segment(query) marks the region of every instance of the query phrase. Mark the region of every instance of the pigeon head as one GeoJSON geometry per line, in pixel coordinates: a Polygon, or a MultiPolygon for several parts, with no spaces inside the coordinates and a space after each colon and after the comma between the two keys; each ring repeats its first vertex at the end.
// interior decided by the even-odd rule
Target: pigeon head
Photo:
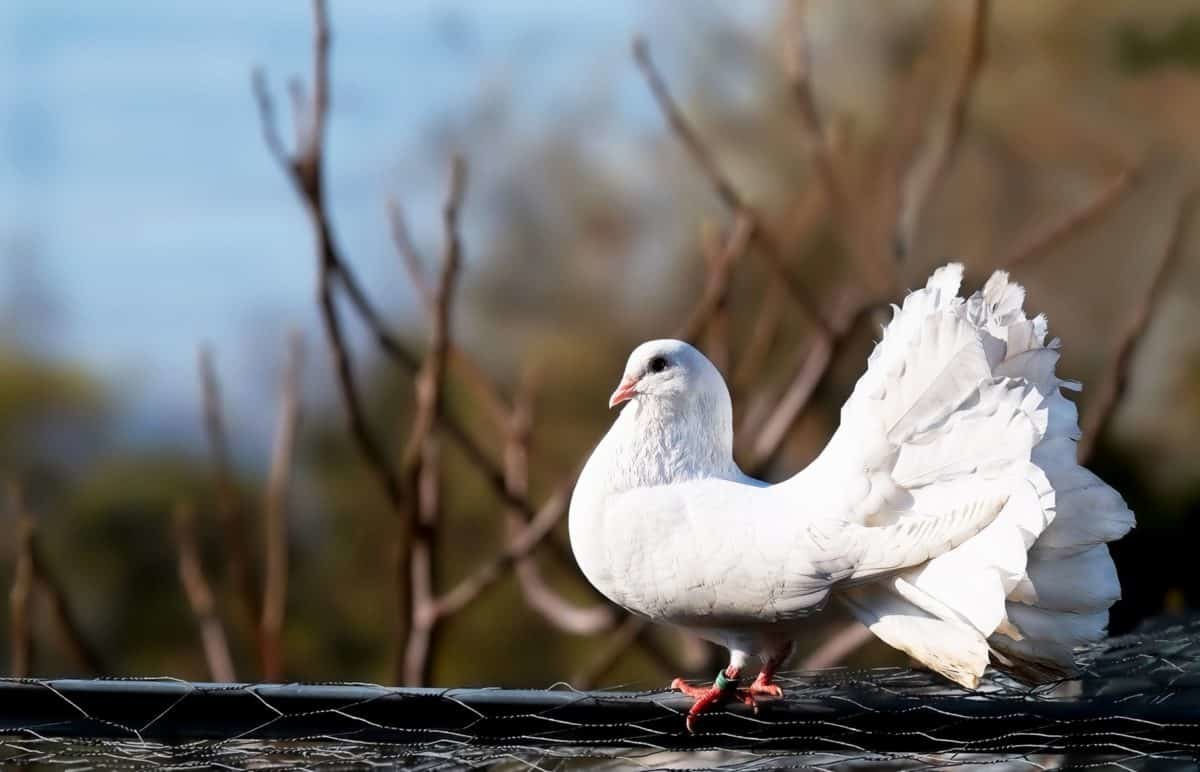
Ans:
{"type": "Polygon", "coordinates": [[[609,408],[636,399],[646,404],[656,403],[663,407],[671,406],[682,407],[685,403],[698,402],[716,405],[729,401],[728,392],[720,372],[701,352],[683,341],[665,339],[646,342],[634,349],[628,360],[620,383],[610,398],[609,408]]]}
{"type": "Polygon", "coordinates": [[[730,477],[739,475],[732,456],[732,408],[730,396],[720,371],[699,351],[683,341],[664,339],[643,343],[631,353],[619,385],[610,399],[610,407],[628,402],[606,440],[612,450],[612,488],[618,490],[710,476],[730,477]]]}

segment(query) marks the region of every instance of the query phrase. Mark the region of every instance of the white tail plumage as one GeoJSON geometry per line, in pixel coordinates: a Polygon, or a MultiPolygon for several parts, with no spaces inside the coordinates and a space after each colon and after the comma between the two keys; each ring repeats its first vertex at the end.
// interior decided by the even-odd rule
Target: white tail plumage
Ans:
{"type": "Polygon", "coordinates": [[[1046,344],[1047,324],[1044,316],[1028,319],[1023,311],[1024,289],[1000,270],[970,299],[958,298],[963,266],[953,263],[935,272],[924,289],[910,294],[887,327],[843,413],[842,427],[826,452],[890,478],[880,498],[858,512],[866,525],[886,525],[921,512],[950,512],[955,501],[982,496],[1004,497],[1006,503],[992,522],[967,541],[917,567],[880,582],[845,589],[839,596],[879,638],[965,686],[975,687],[989,661],[1022,677],[1039,681],[1072,670],[1074,649],[1104,636],[1110,606],[1120,597],[1119,583],[1105,543],[1125,534],[1135,518],[1118,493],[1076,462],[1077,410],[1060,392],[1080,385],[1057,378],[1058,340],[1046,344]],[[863,436],[880,438],[876,444],[862,443],[863,436]]]}

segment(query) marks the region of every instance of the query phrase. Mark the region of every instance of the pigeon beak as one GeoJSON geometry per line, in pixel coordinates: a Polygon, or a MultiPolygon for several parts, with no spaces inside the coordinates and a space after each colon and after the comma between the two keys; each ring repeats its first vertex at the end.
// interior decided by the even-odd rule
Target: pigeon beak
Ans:
{"type": "Polygon", "coordinates": [[[638,378],[631,376],[626,376],[622,380],[617,388],[610,397],[609,404],[610,409],[633,398],[637,392],[638,378]]]}

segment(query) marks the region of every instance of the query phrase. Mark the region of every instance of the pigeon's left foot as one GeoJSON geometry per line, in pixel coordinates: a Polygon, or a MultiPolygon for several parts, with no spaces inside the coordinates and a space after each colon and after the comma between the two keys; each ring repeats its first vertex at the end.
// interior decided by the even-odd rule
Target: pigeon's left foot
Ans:
{"type": "Polygon", "coordinates": [[[754,696],[769,696],[775,698],[782,698],[782,689],[774,683],[774,678],[778,669],[792,654],[794,643],[790,641],[777,648],[764,660],[764,665],[755,680],[749,688],[749,693],[754,696]]]}
{"type": "Polygon", "coordinates": [[[712,708],[736,701],[742,702],[756,709],[755,688],[758,682],[749,689],[737,689],[738,671],[729,668],[720,672],[711,686],[704,687],[689,685],[680,678],[673,679],[671,688],[679,691],[695,700],[687,715],[686,724],[689,733],[694,732],[696,718],[702,713],[712,708]]]}
{"type": "Polygon", "coordinates": [[[783,696],[781,688],[777,685],[771,682],[773,674],[762,670],[748,689],[749,694],[753,696],[767,696],[775,698],[780,698],[783,696]]]}

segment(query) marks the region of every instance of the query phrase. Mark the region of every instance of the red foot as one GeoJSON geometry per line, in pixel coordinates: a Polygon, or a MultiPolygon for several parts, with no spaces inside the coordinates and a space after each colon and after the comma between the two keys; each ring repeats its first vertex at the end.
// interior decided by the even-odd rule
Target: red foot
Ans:
{"type": "Polygon", "coordinates": [[[781,696],[781,692],[777,686],[760,684],[761,677],[748,689],[738,689],[731,684],[722,689],[715,685],[705,686],[693,686],[678,678],[672,681],[671,688],[679,691],[695,700],[686,717],[686,726],[689,733],[694,732],[696,718],[702,713],[708,710],[735,701],[749,705],[756,713],[758,708],[756,695],[764,695],[781,696]]]}
{"type": "Polygon", "coordinates": [[[751,695],[758,696],[769,696],[775,698],[780,698],[783,696],[781,688],[777,685],[771,682],[772,676],[765,671],[761,671],[748,690],[751,695]]]}

